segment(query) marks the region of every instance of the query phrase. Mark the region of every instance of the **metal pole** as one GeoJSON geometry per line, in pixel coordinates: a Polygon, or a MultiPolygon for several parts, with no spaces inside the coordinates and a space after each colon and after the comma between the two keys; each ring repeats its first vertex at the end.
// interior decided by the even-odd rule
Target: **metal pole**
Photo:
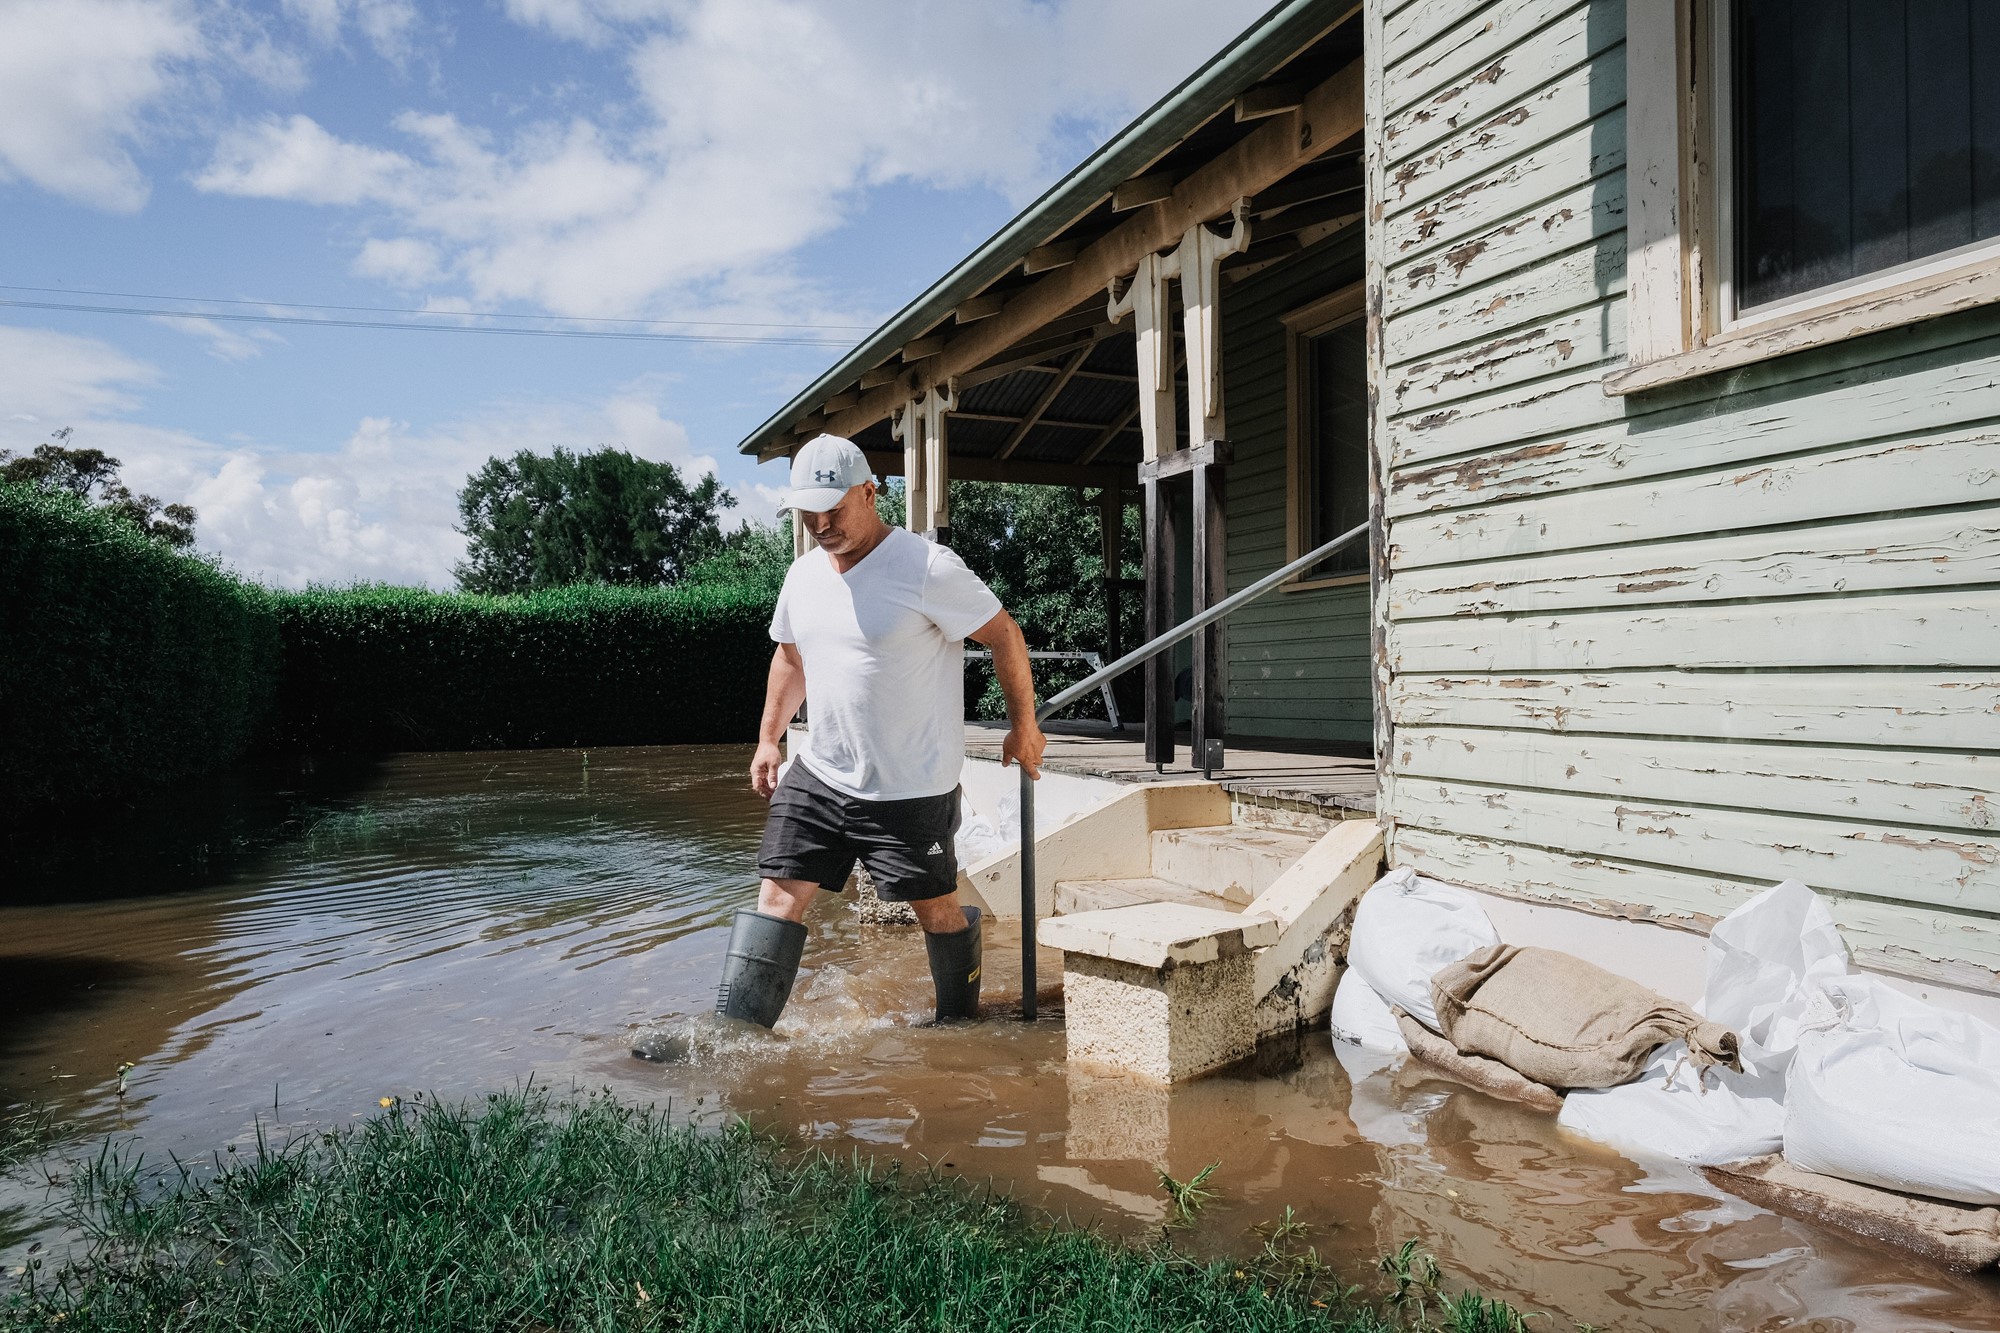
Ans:
{"type": "Polygon", "coordinates": [[[1037,901],[1035,881],[1034,779],[1024,762],[1020,767],[1019,819],[1021,840],[1019,858],[1021,891],[1022,955],[1022,1011],[1024,1021],[1033,1022],[1037,1016],[1036,947],[1037,919],[1037,901]]]}

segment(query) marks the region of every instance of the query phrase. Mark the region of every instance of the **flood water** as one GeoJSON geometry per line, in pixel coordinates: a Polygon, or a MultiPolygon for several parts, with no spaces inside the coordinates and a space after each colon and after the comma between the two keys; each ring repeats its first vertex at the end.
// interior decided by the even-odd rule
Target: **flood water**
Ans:
{"type": "MultiPolygon", "coordinates": [[[[1165,1219],[1156,1166],[1184,1179],[1212,1161],[1218,1196],[1183,1243],[1210,1251],[1254,1251],[1257,1227],[1291,1207],[1314,1228],[1310,1239],[1362,1281],[1375,1258],[1413,1237],[1435,1253],[1450,1278],[1552,1317],[1536,1327],[1683,1330],[2000,1329],[2000,1283],[1961,1278],[1723,1197],[1687,1173],[1650,1169],[1558,1132],[1547,1117],[1422,1072],[1344,1065],[1321,1030],[1247,1071],[1166,1091],[1065,1067],[1056,954],[1043,955],[1044,1021],[1030,1027],[1004,1015],[1018,993],[1018,934],[999,922],[987,931],[988,1022],[969,1028],[926,1029],[931,984],[916,929],[864,923],[837,898],[821,897],[796,998],[773,1038],[700,1046],[687,1064],[649,1065],[628,1054],[635,1033],[683,1024],[710,1009],[730,911],[750,898],[763,805],[746,786],[747,746],[397,756],[339,784],[294,775],[241,800],[280,813],[194,869],[113,856],[17,865],[0,920],[0,1102],[49,1102],[87,1137],[110,1132],[136,1141],[153,1161],[215,1150],[375,1115],[379,1098],[426,1092],[457,1099],[532,1079],[553,1088],[605,1088],[707,1117],[739,1113],[802,1142],[905,1159],[1002,1185],[1030,1204],[1139,1236],[1165,1219]],[[116,1070],[133,1062],[122,1099],[116,1070]]],[[[10,1273],[52,1216],[45,1192],[20,1173],[0,1190],[0,1261],[10,1273]]]]}

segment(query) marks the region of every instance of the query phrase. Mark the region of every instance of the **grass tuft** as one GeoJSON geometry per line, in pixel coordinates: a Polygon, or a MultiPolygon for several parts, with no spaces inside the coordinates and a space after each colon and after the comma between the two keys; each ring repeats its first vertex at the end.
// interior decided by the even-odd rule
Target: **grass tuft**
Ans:
{"type": "Polygon", "coordinates": [[[53,1110],[40,1104],[30,1104],[0,1111],[0,1170],[4,1170],[43,1153],[60,1135],[60,1127],[53,1110]]]}
{"type": "MultiPolygon", "coordinates": [[[[162,1176],[108,1148],[76,1172],[74,1220],[87,1239],[75,1259],[47,1276],[31,1268],[0,1307],[0,1327],[23,1330],[383,1330],[975,1330],[1334,1330],[1375,1333],[1398,1326],[1314,1264],[1201,1262],[1166,1244],[1124,1245],[1093,1232],[1035,1221],[1009,1198],[953,1178],[816,1153],[799,1157],[741,1124],[718,1132],[676,1125],[657,1109],[626,1106],[605,1095],[560,1102],[532,1088],[469,1106],[402,1100],[356,1130],[320,1133],[197,1171],[180,1164],[162,1176]]],[[[1465,1330],[1512,1327],[1489,1319],[1465,1330]]]]}

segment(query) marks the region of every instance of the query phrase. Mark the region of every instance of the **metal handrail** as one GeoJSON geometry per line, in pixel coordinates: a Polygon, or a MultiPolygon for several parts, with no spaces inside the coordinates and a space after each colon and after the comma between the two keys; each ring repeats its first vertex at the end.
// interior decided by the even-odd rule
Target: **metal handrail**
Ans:
{"type": "MultiPolygon", "coordinates": [[[[1106,665],[1052,697],[1035,712],[1037,724],[1117,676],[1172,647],[1313,566],[1367,534],[1369,525],[1365,522],[1332,539],[1106,665]]],[[[1022,1004],[1024,1021],[1036,1020],[1036,913],[1033,778],[1022,764],[1020,779],[1020,853],[1023,987],[1022,1004]]]]}

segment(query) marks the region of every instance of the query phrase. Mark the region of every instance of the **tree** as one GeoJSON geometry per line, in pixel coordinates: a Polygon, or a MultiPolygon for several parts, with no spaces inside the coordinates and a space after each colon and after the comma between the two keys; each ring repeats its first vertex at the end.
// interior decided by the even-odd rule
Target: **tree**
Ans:
{"type": "Polygon", "coordinates": [[[690,487],[672,464],[651,461],[608,447],[580,454],[558,447],[548,457],[522,450],[511,458],[493,458],[469,478],[458,498],[462,532],[468,539],[468,558],[454,569],[460,588],[470,592],[509,593],[582,582],[635,585],[671,584],[723,544],[717,514],[736,503],[712,473],[690,487]]]}
{"type": "Polygon", "coordinates": [[[195,541],[196,510],[185,504],[166,504],[151,495],[133,493],[117,475],[123,463],[96,449],[67,447],[73,428],[64,427],[26,456],[0,449],[0,481],[47,491],[66,493],[124,522],[171,548],[187,548],[195,541]]]}
{"type": "MultiPolygon", "coordinates": [[[[1104,574],[1096,491],[1025,484],[953,481],[950,496],[951,544],[972,571],[984,579],[1019,623],[1031,649],[1105,652],[1109,638],[1102,584],[1104,574]]],[[[1037,692],[1045,697],[1087,673],[1088,667],[1066,663],[1036,663],[1037,692]]],[[[1137,578],[1140,544],[1135,511],[1125,508],[1121,534],[1121,577],[1137,578]]],[[[1127,594],[1121,601],[1121,641],[1127,650],[1143,640],[1143,608],[1140,597],[1127,594]]],[[[1004,717],[1004,701],[990,670],[980,672],[985,684],[973,712],[985,718],[1004,717]]],[[[1134,671],[1118,682],[1121,708],[1135,708],[1141,676],[1134,671]]],[[[1070,718],[1102,716],[1101,704],[1094,697],[1080,701],[1063,715],[1070,718]]]]}
{"type": "MultiPolygon", "coordinates": [[[[1104,573],[1096,491],[1028,484],[955,481],[950,483],[951,547],[992,589],[1020,625],[1031,650],[1104,651],[1110,646],[1102,584],[1104,573]]],[[[969,709],[976,718],[1004,718],[1004,698],[989,666],[975,665],[968,679],[969,709]]],[[[1138,578],[1141,544],[1136,510],[1121,508],[1120,577],[1138,578]]],[[[1040,660],[1034,667],[1038,694],[1044,698],[1087,674],[1088,666],[1040,660]]],[[[1121,638],[1124,649],[1135,647],[1143,640],[1144,614],[1141,598],[1129,593],[1121,599],[1121,638]]],[[[902,526],[906,512],[906,490],[902,479],[891,478],[878,493],[878,510],[892,526],[902,526]]],[[[1130,671],[1114,683],[1121,709],[1136,713],[1143,691],[1143,677],[1130,671]]],[[[1093,695],[1065,710],[1065,718],[1103,717],[1102,703],[1093,695]]]]}

